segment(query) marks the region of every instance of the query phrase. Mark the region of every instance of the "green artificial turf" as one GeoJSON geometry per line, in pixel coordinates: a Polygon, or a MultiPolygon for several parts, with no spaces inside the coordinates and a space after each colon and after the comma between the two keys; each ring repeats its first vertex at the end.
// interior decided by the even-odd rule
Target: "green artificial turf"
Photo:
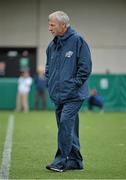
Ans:
{"type": "Polygon", "coordinates": [[[0,112],[0,167],[1,165],[1,164],[3,153],[4,144],[6,135],[6,130],[7,126],[8,118],[10,114],[10,112],[0,112]]]}
{"type": "MultiPolygon", "coordinates": [[[[57,131],[54,112],[47,111],[43,112],[17,113],[13,113],[15,120],[13,139],[12,156],[11,163],[9,179],[14,179],[125,179],[126,177],[126,113],[88,113],[80,112],[80,134],[81,152],[84,158],[85,167],[85,171],[70,171],[59,173],[51,172],[45,169],[46,165],[52,162],[54,155],[56,151],[57,143],[57,131]]],[[[0,163],[3,147],[3,143],[5,139],[5,133],[7,122],[8,116],[13,112],[0,112],[2,115],[2,119],[0,116],[0,163]]]]}

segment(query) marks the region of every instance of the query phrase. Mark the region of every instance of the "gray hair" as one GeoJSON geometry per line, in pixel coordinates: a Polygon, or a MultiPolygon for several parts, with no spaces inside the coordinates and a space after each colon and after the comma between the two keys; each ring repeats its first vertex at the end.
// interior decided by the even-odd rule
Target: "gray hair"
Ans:
{"type": "Polygon", "coordinates": [[[54,13],[50,14],[48,19],[50,20],[52,17],[55,17],[58,21],[63,23],[66,24],[67,28],[68,27],[70,26],[69,21],[70,20],[68,16],[65,12],[61,11],[55,11],[57,12],[52,12],[54,13]]]}

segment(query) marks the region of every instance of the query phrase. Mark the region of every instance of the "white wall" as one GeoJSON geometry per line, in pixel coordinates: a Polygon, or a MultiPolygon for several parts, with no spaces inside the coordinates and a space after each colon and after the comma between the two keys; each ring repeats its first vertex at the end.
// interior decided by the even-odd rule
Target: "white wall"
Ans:
{"type": "Polygon", "coordinates": [[[68,13],[71,19],[71,24],[73,28],[80,32],[85,38],[91,48],[93,64],[93,73],[104,73],[108,69],[113,73],[126,73],[126,9],[126,1],[122,0],[79,0],[75,1],[69,0],[25,0],[20,1],[18,0],[0,0],[0,46],[34,46],[38,47],[38,63],[45,63],[46,58],[45,53],[46,48],[49,42],[52,38],[48,31],[48,15],[54,11],[59,10],[63,10],[68,13]]]}
{"type": "Polygon", "coordinates": [[[1,0],[0,3],[0,46],[36,46],[37,44],[36,38],[37,36],[37,15],[36,17],[37,12],[36,1],[34,0],[20,0],[22,1],[16,0],[1,0]]]}
{"type": "Polygon", "coordinates": [[[93,72],[98,73],[105,73],[107,69],[108,70],[113,73],[126,73],[126,49],[120,48],[94,48],[92,49],[93,65],[93,72]]]}

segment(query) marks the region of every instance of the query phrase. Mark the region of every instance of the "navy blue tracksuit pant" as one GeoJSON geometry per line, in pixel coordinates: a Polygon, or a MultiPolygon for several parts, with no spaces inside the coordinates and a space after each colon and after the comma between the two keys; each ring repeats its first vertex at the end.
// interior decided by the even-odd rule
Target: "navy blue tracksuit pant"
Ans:
{"type": "Polygon", "coordinates": [[[79,101],[75,102],[70,102],[62,104],[56,105],[56,117],[58,129],[58,149],[56,153],[55,158],[53,162],[54,165],[58,167],[66,167],[81,168],[83,167],[82,160],[83,160],[81,155],[80,152],[79,133],[79,118],[78,114],[79,110],[80,109],[83,102],[84,101],[79,101]]]}

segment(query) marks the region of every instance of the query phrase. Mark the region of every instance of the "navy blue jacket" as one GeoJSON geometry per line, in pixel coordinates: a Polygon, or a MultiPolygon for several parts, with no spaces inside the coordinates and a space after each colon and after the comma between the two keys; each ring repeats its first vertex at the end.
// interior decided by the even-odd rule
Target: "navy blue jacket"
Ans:
{"type": "Polygon", "coordinates": [[[91,72],[92,67],[90,50],[87,44],[81,36],[70,27],[68,27],[68,28],[64,35],[62,36],[58,36],[53,39],[49,45],[47,49],[46,73],[45,73],[49,94],[51,98],[55,104],[63,103],[73,101],[79,101],[84,99],[88,97],[88,87],[87,80],[91,72]]]}

